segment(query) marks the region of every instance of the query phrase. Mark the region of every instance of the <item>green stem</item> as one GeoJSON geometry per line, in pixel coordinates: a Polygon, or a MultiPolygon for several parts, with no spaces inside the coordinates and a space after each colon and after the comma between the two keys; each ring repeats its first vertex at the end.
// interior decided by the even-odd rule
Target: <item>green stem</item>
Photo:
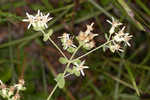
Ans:
{"type": "MultiPolygon", "coordinates": [[[[68,64],[67,65],[63,74],[64,77],[66,73],[69,66],[70,66],[71,62],[71,61],[75,55],[82,45],[79,45],[78,48],[76,48],[75,52],[74,52],[69,60],[68,64]]],[[[51,98],[58,86],[58,85],[57,83],[48,97],[47,100],[50,100],[51,98]]]]}
{"type": "Polygon", "coordinates": [[[57,45],[58,44],[54,44],[56,43],[49,37],[50,42],[54,45],[65,58],[65,59],[69,60],[68,59],[62,51],[57,45]]]}
{"type": "Polygon", "coordinates": [[[58,85],[57,83],[48,97],[47,100],[50,100],[51,98],[58,86],[58,85]]]}
{"type": "Polygon", "coordinates": [[[109,43],[113,41],[114,40],[109,40],[111,41],[108,41],[94,49],[90,51],[79,57],[73,60],[72,61],[72,62],[82,58],[97,50],[101,48],[109,43]]]}
{"type": "MultiPolygon", "coordinates": [[[[65,59],[69,60],[68,59],[62,51],[53,40],[49,37],[48,40],[49,38],[49,40],[58,50],[65,58],[65,59]]],[[[42,29],[41,32],[45,35],[46,34],[42,29]]]]}
{"type": "Polygon", "coordinates": [[[66,74],[67,70],[71,63],[73,58],[82,45],[79,45],[77,49],[76,47],[76,49],[69,60],[68,65],[65,70],[63,74],[64,76],[66,74]]]}

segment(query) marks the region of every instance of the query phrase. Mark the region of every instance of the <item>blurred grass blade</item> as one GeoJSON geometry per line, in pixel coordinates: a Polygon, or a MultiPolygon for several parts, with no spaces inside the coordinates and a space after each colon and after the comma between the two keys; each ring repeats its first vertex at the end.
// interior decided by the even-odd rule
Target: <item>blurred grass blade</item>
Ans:
{"type": "Polygon", "coordinates": [[[135,79],[130,68],[129,63],[125,63],[125,67],[127,70],[132,83],[134,88],[135,88],[137,95],[140,96],[140,94],[138,88],[136,84],[135,79]]]}
{"type": "Polygon", "coordinates": [[[99,5],[93,0],[88,0],[89,2],[101,11],[107,16],[110,18],[114,17],[109,13],[106,11],[108,10],[106,10],[99,5]]]}
{"type": "Polygon", "coordinates": [[[145,31],[145,30],[141,23],[134,18],[135,15],[131,8],[130,8],[124,0],[117,0],[118,2],[124,9],[128,15],[132,20],[137,27],[138,28],[143,31],[145,31]]]}
{"type": "Polygon", "coordinates": [[[150,15],[150,9],[146,7],[146,5],[141,1],[143,0],[135,0],[138,5],[140,5],[141,8],[149,15],[150,15]]]}
{"type": "Polygon", "coordinates": [[[49,0],[41,0],[41,2],[45,5],[48,10],[54,9],[53,8],[53,7],[51,3],[49,3],[49,0]]]}
{"type": "Polygon", "coordinates": [[[0,45],[0,48],[3,48],[8,46],[17,44],[24,41],[31,40],[35,38],[40,36],[41,35],[38,31],[38,33],[24,38],[17,40],[16,40],[6,43],[0,45]]]}

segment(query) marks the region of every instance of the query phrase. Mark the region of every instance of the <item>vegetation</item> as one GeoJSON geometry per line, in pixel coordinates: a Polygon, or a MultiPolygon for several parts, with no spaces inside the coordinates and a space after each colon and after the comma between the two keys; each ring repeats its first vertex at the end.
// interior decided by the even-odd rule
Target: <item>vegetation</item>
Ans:
{"type": "MultiPolygon", "coordinates": [[[[149,63],[150,55],[150,46],[149,48],[150,36],[150,4],[149,0],[0,0],[0,66],[0,78],[1,90],[6,86],[9,91],[9,87],[13,86],[17,89],[14,89],[15,93],[20,90],[20,100],[46,100],[50,94],[52,100],[110,100],[108,99],[117,100],[150,100],[150,90],[149,86],[150,78],[149,79],[150,71],[150,67],[149,63]],[[109,30],[113,27],[112,18],[118,19],[118,23],[120,22],[121,27],[114,31],[124,31],[124,33],[131,33],[127,35],[130,41],[124,41],[127,46],[123,46],[122,48],[117,50],[112,47],[110,49],[110,43],[114,43],[110,40],[115,38],[115,32],[109,30]],[[26,14],[27,12],[32,15],[36,15],[39,9],[44,15],[50,13],[49,17],[53,19],[46,20],[48,28],[40,23],[42,27],[38,28],[33,25],[27,30],[28,23],[25,23],[21,20],[27,19],[26,14]],[[96,47],[94,48],[88,45],[83,46],[84,42],[80,40],[79,33],[88,31],[87,24],[92,28],[93,37],[90,41],[94,41],[96,47]],[[72,45],[66,45],[62,37],[64,33],[69,33],[69,36],[75,36],[69,39],[72,45]],[[70,64],[75,65],[71,69],[67,69],[65,64],[70,65],[70,64]],[[84,64],[83,68],[76,70],[76,66],[78,68],[84,64]],[[101,45],[102,45],[103,49],[95,49],[101,45]],[[84,73],[80,72],[85,68],[89,68],[84,70],[84,73]],[[72,44],[72,39],[74,40],[74,44],[72,44]],[[81,55],[89,54],[83,57],[81,55]],[[93,53],[89,53],[91,49],[93,53]],[[80,59],[74,59],[72,58],[82,58],[80,59]],[[70,75],[66,74],[67,71],[70,75]],[[108,42],[108,45],[104,44],[108,42]],[[21,83],[21,89],[19,87],[21,83]],[[65,58],[70,58],[69,60],[65,58]],[[54,88],[56,84],[56,89],[54,88]]],[[[5,96],[0,92],[2,96],[1,99],[5,96]]],[[[120,43],[118,39],[115,43],[120,43]]]]}

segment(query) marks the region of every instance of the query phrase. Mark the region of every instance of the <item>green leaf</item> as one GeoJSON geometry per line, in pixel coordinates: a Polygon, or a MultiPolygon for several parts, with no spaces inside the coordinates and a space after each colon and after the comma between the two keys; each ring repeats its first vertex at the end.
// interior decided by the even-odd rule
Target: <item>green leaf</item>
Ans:
{"type": "Polygon", "coordinates": [[[58,74],[58,75],[55,80],[56,80],[57,83],[59,88],[63,88],[65,85],[65,80],[63,74],[64,73],[62,73],[58,74]]]}
{"type": "Polygon", "coordinates": [[[69,61],[63,57],[61,57],[60,56],[59,61],[61,64],[65,64],[69,61]]]}

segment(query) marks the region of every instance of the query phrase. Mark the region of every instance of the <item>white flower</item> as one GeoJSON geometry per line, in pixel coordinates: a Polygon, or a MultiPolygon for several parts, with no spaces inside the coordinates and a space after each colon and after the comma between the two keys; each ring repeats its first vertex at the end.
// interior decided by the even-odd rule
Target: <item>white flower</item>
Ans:
{"type": "Polygon", "coordinates": [[[85,32],[86,34],[90,34],[91,32],[92,30],[93,32],[93,27],[94,23],[93,22],[89,25],[85,25],[87,26],[87,28],[85,32]]]}
{"type": "Polygon", "coordinates": [[[72,47],[76,48],[76,46],[74,45],[72,40],[70,39],[69,39],[64,43],[62,44],[66,47],[64,49],[65,51],[68,47],[72,47]]]}
{"type": "Polygon", "coordinates": [[[124,52],[124,50],[120,48],[122,47],[118,44],[113,44],[115,45],[110,45],[109,48],[113,53],[116,51],[124,52]]]}
{"type": "Polygon", "coordinates": [[[44,28],[48,28],[47,23],[47,22],[51,20],[52,18],[47,17],[49,16],[49,12],[47,15],[43,15],[42,11],[41,13],[39,9],[38,12],[38,13],[34,16],[27,13],[26,14],[28,18],[29,19],[23,19],[24,22],[29,22],[28,29],[32,26],[31,25],[35,28],[33,29],[39,30],[44,28]]]}
{"type": "Polygon", "coordinates": [[[61,38],[62,45],[64,46],[64,50],[65,50],[70,47],[76,48],[76,46],[74,45],[72,40],[69,36],[69,34],[65,33],[60,37],[57,38],[61,38]]]}
{"type": "Polygon", "coordinates": [[[121,25],[123,24],[121,23],[117,20],[112,17],[112,22],[109,20],[105,20],[112,25],[111,29],[109,31],[110,34],[113,34],[115,32],[115,28],[116,28],[121,25]]]}
{"type": "Polygon", "coordinates": [[[117,33],[116,32],[114,38],[113,36],[114,40],[114,41],[118,42],[122,42],[123,41],[129,46],[131,46],[129,42],[129,40],[134,36],[130,35],[128,34],[130,33],[126,33],[124,32],[125,26],[117,33]]]}
{"type": "Polygon", "coordinates": [[[130,35],[128,34],[130,33],[126,33],[123,40],[128,46],[132,46],[131,45],[129,42],[129,40],[134,36],[130,35]]]}
{"type": "Polygon", "coordinates": [[[117,33],[116,32],[114,38],[113,36],[114,41],[118,42],[122,42],[124,38],[123,35],[121,35],[117,33]]]}
{"type": "Polygon", "coordinates": [[[85,62],[85,60],[80,63],[82,64],[77,64],[75,61],[74,65],[76,66],[77,71],[80,71],[83,76],[85,75],[83,71],[83,69],[86,69],[90,67],[86,66],[83,66],[85,62]]]}
{"type": "Polygon", "coordinates": [[[26,14],[28,18],[29,19],[24,19],[21,21],[28,22],[29,22],[28,29],[32,26],[30,25],[34,25],[35,23],[35,17],[34,16],[29,14],[30,13],[26,13],[26,14]]]}
{"type": "Polygon", "coordinates": [[[95,42],[93,40],[89,42],[84,45],[84,47],[86,47],[88,49],[93,49],[91,48],[95,47],[95,42]]]}
{"type": "Polygon", "coordinates": [[[112,22],[108,20],[106,21],[112,25],[112,27],[116,27],[115,28],[123,24],[121,23],[117,20],[112,17],[112,22]]]}
{"type": "Polygon", "coordinates": [[[63,39],[63,42],[66,42],[69,38],[69,36],[70,34],[65,33],[61,36],[57,38],[63,39]]]}

